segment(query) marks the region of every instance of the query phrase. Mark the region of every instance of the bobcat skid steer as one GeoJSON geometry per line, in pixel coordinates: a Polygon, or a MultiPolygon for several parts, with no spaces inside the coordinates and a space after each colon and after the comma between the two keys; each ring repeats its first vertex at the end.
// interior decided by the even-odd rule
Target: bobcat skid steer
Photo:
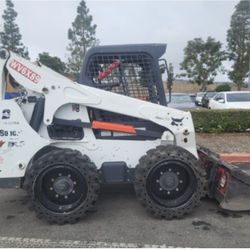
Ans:
{"type": "Polygon", "coordinates": [[[97,202],[101,184],[132,183],[138,198],[148,211],[159,218],[181,218],[199,204],[202,197],[208,195],[217,199],[222,207],[241,210],[249,209],[249,176],[237,167],[219,160],[217,156],[205,149],[196,147],[194,128],[191,113],[173,109],[167,107],[161,77],[161,71],[158,60],[165,51],[165,45],[124,46],[121,52],[117,46],[98,47],[89,52],[84,61],[81,76],[82,84],[76,83],[38,63],[34,64],[5,49],[0,50],[0,187],[18,187],[26,189],[31,199],[35,211],[39,217],[58,224],[73,223],[87,214],[97,202]],[[9,88],[17,93],[11,100],[6,98],[9,88]],[[243,197],[246,201],[237,203],[237,199],[243,197]]]}

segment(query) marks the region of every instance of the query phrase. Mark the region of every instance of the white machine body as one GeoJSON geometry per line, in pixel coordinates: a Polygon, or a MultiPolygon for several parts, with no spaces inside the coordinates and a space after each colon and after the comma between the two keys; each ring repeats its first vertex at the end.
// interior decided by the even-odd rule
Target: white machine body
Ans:
{"type": "MultiPolygon", "coordinates": [[[[79,84],[61,75],[42,65],[37,65],[20,57],[13,53],[3,49],[1,53],[6,55],[0,57],[0,73],[1,77],[0,88],[0,178],[23,177],[33,157],[42,149],[47,146],[53,146],[61,148],[68,148],[75,149],[86,155],[94,162],[99,170],[104,162],[125,162],[129,168],[135,168],[141,158],[147,151],[160,145],[173,144],[184,148],[198,158],[196,147],[195,134],[192,118],[190,113],[170,108],[156,104],[125,96],[79,84]],[[92,123],[88,110],[88,108],[93,108],[107,111],[148,121],[166,128],[161,137],[155,140],[116,140],[100,139],[96,138],[92,127],[88,127],[84,128],[84,135],[82,139],[78,140],[59,140],[51,139],[47,131],[47,127],[53,123],[53,119],[56,118],[67,120],[78,120],[84,123],[92,123]],[[22,101],[29,96],[44,97],[45,101],[43,121],[38,132],[29,125],[34,104],[22,101]],[[25,91],[25,95],[8,100],[4,98],[6,90],[7,79],[10,75],[25,91]],[[71,109],[75,104],[80,105],[78,110],[71,109]]],[[[125,134],[118,131],[117,134],[125,134]]],[[[104,130],[103,133],[110,133],[104,130]]]]}

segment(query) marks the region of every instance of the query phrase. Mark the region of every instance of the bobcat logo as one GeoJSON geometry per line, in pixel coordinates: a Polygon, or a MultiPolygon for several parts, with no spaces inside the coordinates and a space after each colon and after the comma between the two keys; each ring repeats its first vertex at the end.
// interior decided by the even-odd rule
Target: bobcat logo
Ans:
{"type": "Polygon", "coordinates": [[[11,115],[11,111],[9,109],[5,109],[4,111],[3,109],[2,115],[2,119],[9,119],[11,115]]]}
{"type": "Polygon", "coordinates": [[[178,126],[176,127],[180,126],[183,126],[182,120],[183,122],[184,117],[180,119],[171,117],[172,121],[171,125],[174,126],[178,126]]]}

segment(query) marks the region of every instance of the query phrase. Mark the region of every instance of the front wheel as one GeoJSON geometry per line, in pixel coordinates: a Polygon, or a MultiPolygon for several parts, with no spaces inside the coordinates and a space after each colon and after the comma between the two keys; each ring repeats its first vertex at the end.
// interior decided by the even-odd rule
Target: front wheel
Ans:
{"type": "Polygon", "coordinates": [[[168,219],[175,218],[180,218],[189,212],[200,203],[200,199],[205,196],[206,174],[203,168],[198,165],[198,160],[193,155],[183,148],[171,145],[166,146],[160,146],[147,152],[147,154],[141,158],[136,168],[134,185],[137,196],[141,203],[155,216],[168,219]]]}
{"type": "Polygon", "coordinates": [[[45,219],[49,222],[60,224],[69,223],[73,223],[84,216],[95,204],[97,200],[100,185],[99,184],[98,174],[95,165],[90,161],[88,157],[80,154],[80,152],[68,149],[62,149],[58,150],[54,150],[46,154],[34,162],[27,176],[27,189],[32,199],[34,209],[39,217],[45,219]]]}

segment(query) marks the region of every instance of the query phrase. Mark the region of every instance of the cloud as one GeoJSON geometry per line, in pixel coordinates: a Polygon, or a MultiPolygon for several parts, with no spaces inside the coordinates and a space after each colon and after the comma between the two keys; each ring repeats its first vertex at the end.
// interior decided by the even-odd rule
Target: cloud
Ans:
{"type": "MultiPolygon", "coordinates": [[[[229,27],[230,22],[230,18],[238,1],[149,1],[112,1],[90,0],[86,2],[94,21],[97,26],[97,36],[103,45],[104,44],[149,43],[154,42],[167,43],[168,47],[166,55],[168,61],[173,63],[177,74],[179,70],[179,64],[183,58],[183,50],[188,41],[196,37],[201,37],[206,39],[209,35],[226,44],[226,32],[229,27]]],[[[66,0],[68,1],[58,0],[51,1],[47,0],[14,0],[15,8],[18,13],[17,21],[23,38],[23,42],[29,49],[32,59],[36,58],[38,53],[45,51],[66,60],[66,48],[68,44],[67,32],[76,15],[76,11],[79,1],[66,0]]],[[[5,7],[4,1],[0,1],[0,13],[5,7]]],[[[218,80],[225,80],[226,76],[219,76],[218,80]]]]}

